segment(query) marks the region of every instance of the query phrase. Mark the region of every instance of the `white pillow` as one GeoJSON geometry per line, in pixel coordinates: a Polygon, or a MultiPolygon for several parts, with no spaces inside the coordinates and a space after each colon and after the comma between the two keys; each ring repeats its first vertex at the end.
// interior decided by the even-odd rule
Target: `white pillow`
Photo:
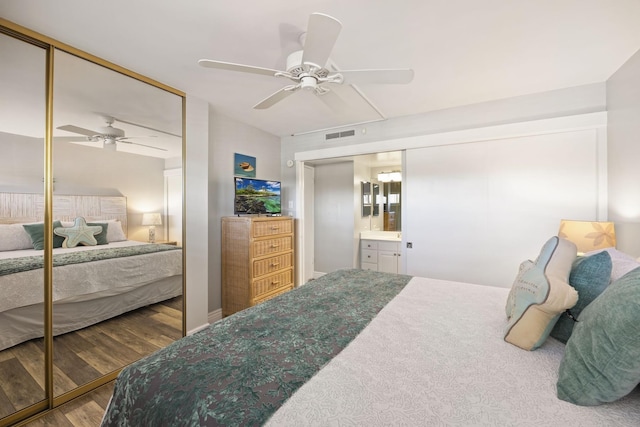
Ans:
{"type": "Polygon", "coordinates": [[[603,251],[607,251],[611,257],[612,263],[611,282],[614,282],[632,270],[636,268],[640,267],[640,262],[632,257],[632,256],[622,252],[614,248],[608,248],[600,250],[592,251],[585,254],[586,257],[603,251]]]}
{"type": "Polygon", "coordinates": [[[107,239],[108,243],[128,240],[122,228],[122,223],[118,220],[102,220],[98,221],[92,221],[95,222],[108,222],[107,235],[107,239]]]}
{"type": "Polygon", "coordinates": [[[0,251],[8,251],[29,249],[33,249],[33,244],[29,235],[25,230],[22,224],[0,224],[0,251]]]}

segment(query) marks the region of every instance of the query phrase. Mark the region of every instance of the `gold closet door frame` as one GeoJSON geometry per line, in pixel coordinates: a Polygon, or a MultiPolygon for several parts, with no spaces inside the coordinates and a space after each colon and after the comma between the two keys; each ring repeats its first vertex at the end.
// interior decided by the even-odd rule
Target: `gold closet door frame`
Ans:
{"type": "Polygon", "coordinates": [[[45,385],[45,400],[18,411],[0,421],[0,427],[11,425],[39,417],[48,411],[65,403],[116,378],[120,370],[105,375],[64,394],[54,397],[53,364],[53,251],[53,240],[45,236],[53,236],[53,115],[54,95],[53,90],[55,49],[60,50],[171,93],[180,97],[182,101],[182,238],[183,245],[182,256],[183,283],[182,336],[186,336],[186,262],[186,215],[185,194],[186,116],[186,94],[181,91],[93,55],[21,26],[0,17],[0,32],[44,49],[46,53],[46,95],[44,186],[44,196],[45,200],[44,213],[45,242],[44,253],[44,303],[45,385]]]}

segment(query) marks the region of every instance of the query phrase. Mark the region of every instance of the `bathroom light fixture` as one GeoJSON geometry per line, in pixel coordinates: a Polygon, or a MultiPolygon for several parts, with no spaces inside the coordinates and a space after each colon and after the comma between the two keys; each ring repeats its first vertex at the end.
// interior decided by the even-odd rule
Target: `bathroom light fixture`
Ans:
{"type": "Polygon", "coordinates": [[[382,172],[378,173],[378,181],[383,182],[401,182],[402,176],[401,172],[399,171],[393,171],[391,172],[382,172]]]}

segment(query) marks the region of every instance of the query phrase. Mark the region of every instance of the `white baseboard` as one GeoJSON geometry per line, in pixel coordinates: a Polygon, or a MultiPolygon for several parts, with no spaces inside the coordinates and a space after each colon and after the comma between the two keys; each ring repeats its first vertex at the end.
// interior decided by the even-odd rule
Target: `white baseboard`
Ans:
{"type": "Polygon", "coordinates": [[[187,330],[187,335],[191,335],[209,326],[209,323],[205,323],[205,324],[199,326],[188,331],[187,330]]]}
{"type": "Polygon", "coordinates": [[[327,273],[322,272],[314,271],[313,278],[316,279],[317,279],[327,274],[327,273]]]}
{"type": "Polygon", "coordinates": [[[222,319],[222,308],[218,309],[208,313],[208,320],[209,324],[215,323],[216,322],[222,319]]]}

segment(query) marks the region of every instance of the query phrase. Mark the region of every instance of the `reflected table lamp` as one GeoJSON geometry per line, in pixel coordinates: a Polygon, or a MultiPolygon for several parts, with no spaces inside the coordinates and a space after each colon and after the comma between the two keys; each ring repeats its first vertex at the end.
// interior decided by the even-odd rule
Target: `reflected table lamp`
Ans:
{"type": "Polygon", "coordinates": [[[566,239],[576,244],[578,253],[584,253],[599,249],[603,249],[616,246],[616,239],[614,223],[601,221],[587,221],[561,220],[558,236],[566,239]]]}
{"type": "Polygon", "coordinates": [[[162,225],[161,217],[161,213],[144,213],[142,219],[142,226],[149,226],[149,243],[155,243],[155,226],[162,225]]]}

